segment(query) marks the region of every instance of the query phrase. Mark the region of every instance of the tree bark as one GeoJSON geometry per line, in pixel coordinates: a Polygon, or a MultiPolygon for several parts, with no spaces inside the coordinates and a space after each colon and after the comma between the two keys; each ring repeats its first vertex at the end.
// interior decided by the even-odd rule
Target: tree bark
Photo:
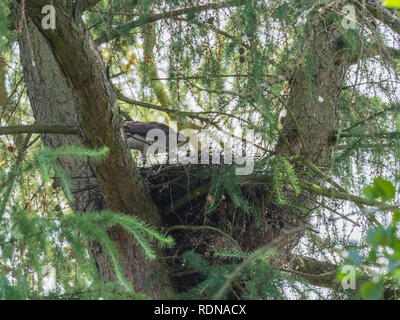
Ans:
{"type": "MultiPolygon", "coordinates": [[[[336,115],[339,99],[346,73],[351,64],[351,58],[336,44],[340,33],[335,25],[317,13],[309,20],[308,39],[304,42],[302,56],[296,66],[292,78],[289,82],[290,90],[287,105],[284,106],[286,110],[286,118],[282,130],[282,135],[276,147],[276,153],[287,157],[300,156],[311,162],[317,167],[322,167],[327,165],[329,161],[333,144],[332,137],[336,123],[336,115]]],[[[308,208],[308,212],[301,213],[290,206],[282,206],[279,211],[278,216],[284,228],[272,237],[278,237],[280,232],[284,229],[290,229],[301,221],[308,223],[309,215],[315,205],[312,199],[316,197],[316,194],[303,195],[311,190],[304,189],[302,184],[302,194],[296,198],[291,197],[304,208],[308,208]]],[[[315,183],[320,177],[301,162],[294,167],[298,178],[304,178],[315,183]]],[[[282,243],[282,251],[287,253],[296,245],[302,236],[301,232],[289,238],[286,243],[282,243]]],[[[265,232],[266,236],[270,237],[271,232],[265,232]]]]}
{"type": "MultiPolygon", "coordinates": [[[[138,215],[150,223],[158,225],[161,219],[149,196],[148,191],[142,182],[126,146],[113,90],[107,79],[100,55],[79,16],[74,16],[75,11],[68,1],[60,1],[55,4],[56,9],[57,25],[55,30],[44,30],[41,26],[41,9],[48,1],[26,1],[26,25],[19,38],[20,52],[28,94],[37,124],[55,123],[66,125],[78,123],[81,130],[81,136],[42,134],[42,140],[45,146],[55,148],[65,145],[83,145],[90,148],[98,148],[106,146],[110,149],[107,159],[101,163],[88,163],[65,156],[59,159],[60,164],[66,171],[71,181],[75,197],[71,207],[78,212],[102,211],[106,207],[121,214],[138,215]]],[[[166,298],[172,294],[173,290],[164,267],[159,261],[149,261],[133,237],[119,227],[114,227],[109,230],[109,235],[119,251],[121,267],[136,292],[143,292],[153,298],[166,298]]],[[[91,242],[90,247],[104,281],[115,281],[115,275],[105,253],[97,243],[91,242]]]]}

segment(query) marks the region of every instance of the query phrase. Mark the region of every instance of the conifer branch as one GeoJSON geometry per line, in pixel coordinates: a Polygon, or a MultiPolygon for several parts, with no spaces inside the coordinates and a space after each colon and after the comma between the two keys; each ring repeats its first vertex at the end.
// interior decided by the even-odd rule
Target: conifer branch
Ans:
{"type": "Polygon", "coordinates": [[[306,229],[310,229],[310,225],[306,224],[288,231],[281,236],[273,240],[267,244],[258,249],[244,260],[233,272],[226,276],[226,280],[224,284],[216,294],[214,295],[213,300],[217,300],[222,299],[223,295],[229,288],[232,283],[235,279],[242,271],[247,265],[255,261],[263,255],[269,250],[277,246],[283,242],[288,238],[293,235],[306,230],[306,229]]]}
{"type": "MultiPolygon", "coordinates": [[[[207,118],[198,115],[213,114],[220,115],[230,117],[244,122],[249,123],[249,121],[241,118],[232,114],[227,113],[219,111],[204,111],[194,112],[178,110],[167,108],[161,106],[132,99],[121,94],[117,92],[117,99],[126,103],[150,109],[157,110],[171,114],[176,114],[183,115],[187,117],[199,120],[206,123],[210,123],[212,121],[207,118]]],[[[193,129],[202,129],[202,127],[196,127],[193,129]]]]}
{"type": "Polygon", "coordinates": [[[370,116],[366,118],[359,121],[353,125],[352,125],[349,127],[342,130],[341,136],[346,132],[347,132],[354,128],[362,125],[378,117],[385,115],[385,113],[396,110],[397,109],[398,110],[400,106],[396,103],[393,103],[387,108],[381,111],[377,112],[370,116]]]}
{"type": "MultiPolygon", "coordinates": [[[[121,30],[133,29],[141,26],[161,20],[166,19],[172,18],[192,12],[196,12],[198,13],[203,11],[220,9],[225,8],[241,6],[246,4],[248,2],[245,0],[238,0],[234,1],[218,2],[213,2],[193,7],[187,7],[173,10],[156,14],[149,16],[144,19],[140,19],[126,24],[120,27],[121,30]]],[[[105,33],[95,40],[96,45],[99,45],[107,41],[109,41],[119,36],[120,31],[116,29],[105,33]]]]}
{"type": "MultiPolygon", "coordinates": [[[[286,263],[279,263],[277,268],[283,271],[291,273],[294,275],[306,280],[309,284],[321,287],[329,288],[335,290],[342,288],[337,278],[337,271],[340,266],[328,261],[322,261],[309,257],[292,253],[282,257],[286,263]]],[[[367,273],[362,273],[356,284],[358,290],[370,277],[367,273]]],[[[399,294],[398,290],[396,290],[389,286],[389,287],[385,289],[384,296],[389,297],[398,296],[399,294]]]]}
{"type": "Polygon", "coordinates": [[[14,165],[11,169],[7,179],[3,185],[1,186],[0,190],[4,188],[3,187],[7,186],[7,187],[4,193],[4,197],[2,199],[0,206],[0,217],[2,217],[6,209],[7,205],[10,200],[10,196],[14,186],[15,182],[20,170],[22,162],[29,145],[29,142],[31,138],[31,134],[28,134],[25,138],[21,146],[19,146],[18,151],[18,155],[16,161],[14,165]]]}
{"type": "MultiPolygon", "coordinates": [[[[210,77],[202,76],[179,76],[177,77],[168,77],[152,78],[149,80],[156,81],[163,80],[170,81],[189,80],[205,79],[210,77]]],[[[214,78],[227,78],[231,77],[236,78],[240,78],[244,77],[247,78],[250,76],[247,74],[222,74],[220,75],[214,76],[214,78]]]]}
{"type": "MultiPolygon", "coordinates": [[[[398,146],[394,144],[389,143],[383,144],[382,143],[378,144],[361,144],[357,143],[356,145],[351,145],[350,144],[351,148],[358,149],[380,150],[381,150],[384,148],[397,148],[398,146]]],[[[349,145],[347,145],[343,144],[345,145],[340,145],[335,147],[336,150],[344,150],[349,148],[349,145]]]]}
{"type": "Polygon", "coordinates": [[[298,179],[298,183],[303,189],[311,192],[315,194],[319,195],[333,199],[348,200],[353,202],[360,206],[364,205],[369,206],[376,207],[383,210],[400,210],[399,207],[381,202],[376,200],[370,200],[366,198],[354,195],[349,193],[336,190],[332,188],[325,188],[301,179],[298,179]]]}
{"type": "Polygon", "coordinates": [[[340,134],[340,137],[343,138],[399,138],[400,136],[400,131],[395,131],[391,132],[382,132],[372,133],[344,133],[340,134]]]}
{"type": "Polygon", "coordinates": [[[199,116],[195,113],[185,111],[181,111],[162,107],[162,106],[152,104],[132,99],[125,96],[119,93],[117,93],[117,99],[126,103],[150,109],[157,110],[168,113],[169,114],[181,114],[191,118],[199,120],[207,123],[210,121],[206,118],[199,116]]]}
{"type": "Polygon", "coordinates": [[[185,18],[175,17],[177,18],[172,18],[177,21],[182,21],[188,23],[193,23],[199,26],[201,26],[210,29],[216,33],[221,35],[225,37],[226,38],[228,38],[240,45],[248,49],[249,47],[249,45],[245,43],[238,38],[231,34],[227,32],[217,28],[210,24],[196,21],[191,22],[193,21],[190,20],[185,18]]]}
{"type": "Polygon", "coordinates": [[[241,252],[241,248],[239,244],[235,239],[225,232],[220,229],[216,228],[217,227],[208,226],[202,225],[204,226],[190,226],[180,225],[176,225],[168,228],[166,231],[168,233],[175,230],[190,230],[194,231],[207,230],[215,231],[219,233],[224,237],[231,241],[234,246],[235,244],[236,249],[240,250],[241,252]]]}
{"type": "MultiPolygon", "coordinates": [[[[384,210],[400,210],[400,208],[394,205],[387,204],[376,200],[370,200],[366,198],[354,195],[348,192],[343,188],[338,185],[342,191],[337,190],[333,188],[328,188],[320,186],[302,179],[298,179],[298,183],[301,188],[312,193],[332,199],[345,200],[351,201],[356,204],[360,206],[364,206],[364,205],[384,210]]],[[[268,184],[271,180],[270,176],[261,176],[242,176],[238,177],[238,183],[242,185],[243,184],[268,184]]],[[[374,218],[373,220],[376,224],[377,223],[374,218]]]]}
{"type": "Polygon", "coordinates": [[[34,134],[64,134],[75,135],[79,134],[79,128],[75,125],[70,125],[48,124],[34,124],[32,125],[20,125],[0,127],[0,135],[17,134],[27,134],[25,133],[34,134]]]}

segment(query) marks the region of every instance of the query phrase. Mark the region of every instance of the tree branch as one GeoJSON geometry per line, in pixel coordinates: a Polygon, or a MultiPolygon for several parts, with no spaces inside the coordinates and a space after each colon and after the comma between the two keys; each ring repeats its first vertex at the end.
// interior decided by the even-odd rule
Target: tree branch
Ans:
{"type": "MultiPolygon", "coordinates": [[[[118,93],[117,95],[117,99],[121,101],[123,101],[129,104],[144,107],[150,109],[158,110],[170,114],[181,114],[191,118],[199,120],[207,123],[210,121],[206,118],[199,116],[196,114],[191,112],[175,110],[174,109],[164,108],[164,107],[140,101],[129,98],[123,95],[118,93]]],[[[194,129],[200,129],[203,127],[197,127],[194,129]]]]}
{"type": "MultiPolygon", "coordinates": [[[[338,266],[330,262],[316,260],[316,259],[296,254],[288,254],[283,257],[285,262],[283,267],[281,262],[278,262],[279,266],[274,266],[283,271],[288,272],[300,277],[306,280],[309,284],[314,285],[319,287],[323,287],[333,289],[338,289],[340,285],[336,278],[338,266]]],[[[272,261],[272,265],[274,265],[274,261],[272,261]]]]}
{"type": "MultiPolygon", "coordinates": [[[[372,207],[376,207],[383,210],[399,210],[399,207],[374,200],[370,200],[366,198],[354,195],[347,192],[341,191],[335,190],[337,189],[323,187],[309,182],[302,179],[298,179],[299,186],[303,189],[318,195],[333,199],[344,200],[351,201],[360,206],[364,205],[372,207]]],[[[248,175],[250,176],[238,176],[238,183],[242,185],[245,184],[265,184],[271,182],[271,177],[264,175],[254,176],[248,175]]]]}
{"type": "Polygon", "coordinates": [[[395,131],[391,132],[387,132],[367,133],[344,133],[340,134],[340,138],[394,138],[392,139],[400,137],[400,131],[395,131]]]}
{"type": "Polygon", "coordinates": [[[234,245],[237,250],[241,250],[241,248],[238,242],[231,236],[225,232],[220,229],[216,228],[217,227],[203,225],[199,226],[176,225],[175,225],[166,229],[166,233],[170,233],[171,231],[178,230],[187,230],[196,231],[209,230],[217,232],[227,239],[234,245]]]}
{"type": "MultiPolygon", "coordinates": [[[[192,12],[199,12],[203,11],[240,6],[246,4],[247,1],[243,0],[237,0],[235,1],[229,1],[221,3],[215,2],[197,6],[198,7],[188,7],[177,9],[171,11],[165,12],[160,13],[149,16],[144,19],[140,19],[126,24],[120,27],[124,30],[132,29],[151,23],[164,19],[174,18],[175,17],[192,12]]],[[[107,41],[109,41],[119,36],[119,30],[115,29],[106,33],[105,33],[95,40],[96,45],[99,45],[107,41]]]]}
{"type": "MultiPolygon", "coordinates": [[[[135,105],[150,109],[158,110],[170,114],[178,114],[205,122],[205,123],[209,123],[210,121],[209,119],[199,116],[199,114],[213,114],[225,116],[237,119],[244,122],[248,122],[247,120],[228,113],[217,111],[204,111],[194,112],[178,110],[173,109],[165,108],[161,106],[135,100],[118,93],[117,95],[117,99],[125,102],[132,105],[135,105]]],[[[194,129],[204,129],[198,126],[194,129]]]]}
{"type": "Polygon", "coordinates": [[[376,207],[383,210],[396,210],[400,209],[397,206],[391,205],[375,200],[371,200],[361,197],[350,194],[350,193],[338,191],[332,188],[325,188],[301,179],[298,180],[300,186],[305,190],[312,192],[315,194],[327,197],[333,199],[348,200],[353,202],[359,205],[365,205],[369,206],[376,207]]]}
{"type": "MultiPolygon", "coordinates": [[[[355,148],[361,150],[365,149],[372,150],[381,150],[384,148],[397,148],[399,147],[395,144],[387,143],[373,144],[375,143],[367,144],[362,144],[359,143],[355,144],[350,144],[351,148],[353,149],[355,148]]],[[[344,144],[342,145],[335,146],[335,150],[345,150],[349,148],[349,145],[344,144]]]]}
{"type": "Polygon", "coordinates": [[[311,227],[308,225],[303,225],[292,229],[288,231],[281,236],[272,240],[272,241],[256,250],[250,255],[239,265],[235,268],[233,272],[225,276],[226,279],[224,284],[212,298],[214,300],[218,300],[222,298],[224,294],[230,286],[235,279],[242,271],[247,265],[255,261],[264,254],[270,249],[277,247],[285,241],[290,236],[303,231],[311,227]]]}
{"type": "MultiPolygon", "coordinates": [[[[296,254],[288,254],[284,257],[280,257],[285,261],[284,265],[277,260],[278,264],[274,266],[281,271],[288,272],[305,280],[310,284],[315,286],[328,288],[334,290],[343,290],[340,283],[337,279],[337,271],[340,266],[327,261],[320,261],[316,259],[296,254]]],[[[384,289],[383,300],[394,300],[400,293],[389,286],[384,289]]],[[[355,290],[359,290],[365,282],[369,280],[370,276],[364,272],[357,278],[355,290]]],[[[272,261],[272,265],[274,265],[274,261],[272,261]]]]}
{"type": "Polygon", "coordinates": [[[373,114],[370,116],[366,118],[359,121],[353,125],[352,125],[349,127],[342,130],[341,136],[346,132],[347,132],[354,128],[364,124],[368,122],[369,121],[381,116],[385,115],[385,113],[396,110],[399,110],[400,106],[400,105],[396,103],[392,103],[389,107],[383,110],[373,114]]]}
{"type": "Polygon", "coordinates": [[[34,134],[67,134],[74,135],[79,134],[79,128],[75,125],[70,125],[48,124],[35,124],[31,125],[22,125],[10,126],[0,127],[0,135],[17,134],[27,134],[25,133],[34,134]]]}

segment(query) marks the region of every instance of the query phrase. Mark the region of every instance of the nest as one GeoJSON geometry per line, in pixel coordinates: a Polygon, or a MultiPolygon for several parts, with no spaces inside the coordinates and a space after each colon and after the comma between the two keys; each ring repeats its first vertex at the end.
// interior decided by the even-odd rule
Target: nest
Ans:
{"type": "MultiPolygon", "coordinates": [[[[224,189],[218,200],[213,198],[210,191],[217,178],[226,167],[226,165],[203,165],[199,164],[177,165],[164,164],[141,168],[140,173],[147,182],[152,197],[164,219],[164,224],[175,240],[175,246],[167,252],[172,258],[171,267],[180,271],[184,263],[182,256],[185,252],[192,250],[204,256],[212,262],[216,260],[213,256],[215,251],[236,251],[240,250],[248,252],[252,251],[280,236],[283,230],[298,226],[304,220],[301,213],[288,206],[281,206],[274,203],[273,188],[269,182],[253,184],[249,183],[238,185],[242,198],[249,205],[245,208],[240,207],[224,189]],[[207,213],[207,209],[214,200],[213,211],[207,213]]],[[[187,281],[193,281],[192,275],[190,280],[181,280],[186,284],[181,286],[187,288],[187,281]]],[[[288,244],[291,248],[298,242],[288,244]]],[[[290,197],[291,193],[287,191],[286,195],[290,197]]]]}

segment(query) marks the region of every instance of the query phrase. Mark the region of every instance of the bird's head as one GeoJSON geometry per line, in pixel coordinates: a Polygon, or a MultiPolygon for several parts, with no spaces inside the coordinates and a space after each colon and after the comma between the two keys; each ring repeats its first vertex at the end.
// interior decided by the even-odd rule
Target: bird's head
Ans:
{"type": "Polygon", "coordinates": [[[178,133],[170,127],[162,123],[156,122],[137,122],[131,121],[125,123],[124,128],[125,133],[127,140],[128,145],[131,149],[140,151],[143,157],[146,158],[146,151],[153,143],[157,142],[159,146],[159,152],[168,152],[169,148],[170,136],[172,135],[176,137],[177,146],[181,145],[187,141],[187,137],[183,133],[178,133]]]}

